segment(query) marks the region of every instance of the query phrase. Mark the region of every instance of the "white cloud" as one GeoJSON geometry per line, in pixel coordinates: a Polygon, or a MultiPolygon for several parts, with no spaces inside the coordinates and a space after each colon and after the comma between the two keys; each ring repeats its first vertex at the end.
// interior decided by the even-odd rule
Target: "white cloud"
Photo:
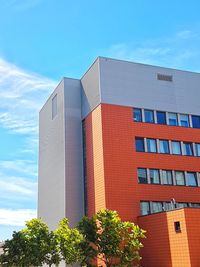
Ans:
{"type": "Polygon", "coordinates": [[[11,176],[1,175],[0,173],[0,192],[1,198],[4,197],[4,198],[7,197],[7,199],[10,199],[14,197],[14,199],[27,197],[30,198],[35,198],[36,196],[37,189],[37,185],[36,181],[28,180],[27,178],[21,177],[11,176]]]}
{"type": "Polygon", "coordinates": [[[0,59],[0,121],[0,125],[14,132],[29,134],[36,134],[38,130],[38,113],[40,109],[54,87],[56,83],[53,81],[44,77],[42,77],[34,73],[29,73],[21,69],[14,65],[9,63],[2,59],[0,59]]]}
{"type": "Polygon", "coordinates": [[[4,0],[4,3],[2,3],[4,7],[5,8],[14,9],[12,10],[18,11],[22,10],[23,11],[30,9],[36,6],[42,2],[42,0],[28,0],[24,1],[18,0],[4,0]]]}
{"type": "Polygon", "coordinates": [[[0,173],[4,173],[8,172],[13,171],[20,174],[26,175],[29,177],[36,177],[37,175],[37,166],[34,161],[28,160],[1,160],[0,163],[0,173]]]}
{"type": "Polygon", "coordinates": [[[199,48],[200,44],[200,36],[198,33],[188,30],[184,30],[175,33],[174,35],[166,37],[160,39],[156,39],[146,40],[140,43],[122,43],[113,45],[106,51],[103,53],[107,56],[120,59],[127,60],[149,64],[158,65],[175,68],[186,69],[196,71],[200,70],[200,52],[199,48]]]}
{"type": "Polygon", "coordinates": [[[26,221],[30,220],[33,218],[37,217],[37,213],[36,210],[32,209],[20,209],[16,210],[10,209],[0,209],[0,225],[4,225],[19,226],[24,226],[26,221]]]}

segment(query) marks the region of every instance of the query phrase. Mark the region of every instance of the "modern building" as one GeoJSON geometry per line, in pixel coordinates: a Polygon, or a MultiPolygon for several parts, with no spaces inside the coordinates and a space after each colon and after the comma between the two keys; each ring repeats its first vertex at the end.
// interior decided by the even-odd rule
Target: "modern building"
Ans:
{"type": "Polygon", "coordinates": [[[40,113],[39,182],[39,202],[38,213],[52,228],[56,227],[58,221],[65,216],[69,218],[71,225],[75,225],[84,214],[91,215],[101,208],[106,208],[118,211],[123,220],[131,220],[147,230],[147,238],[144,242],[145,246],[142,252],[143,260],[142,267],[200,267],[200,261],[198,249],[200,247],[200,231],[198,226],[200,221],[200,178],[200,74],[192,72],[147,65],[101,57],[98,57],[81,79],[64,78],[49,98],[40,113]]]}

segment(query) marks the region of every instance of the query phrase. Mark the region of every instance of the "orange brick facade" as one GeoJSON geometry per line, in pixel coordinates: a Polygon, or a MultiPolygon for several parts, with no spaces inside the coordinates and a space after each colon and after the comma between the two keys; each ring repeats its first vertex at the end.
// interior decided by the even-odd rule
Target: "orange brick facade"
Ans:
{"type": "MultiPolygon", "coordinates": [[[[200,203],[200,188],[198,187],[143,184],[138,184],[137,171],[137,167],[146,168],[163,169],[200,172],[200,157],[195,157],[172,155],[154,153],[136,152],[135,145],[135,137],[159,138],[160,139],[194,142],[200,143],[200,130],[191,128],[135,122],[133,120],[133,109],[129,107],[120,106],[105,104],[101,104],[85,118],[85,135],[87,167],[86,173],[87,181],[87,201],[88,215],[91,215],[100,209],[105,207],[113,210],[117,210],[123,220],[129,220],[137,223],[142,221],[141,225],[146,229],[150,228],[156,241],[154,245],[144,252],[144,260],[152,256],[152,250],[161,251],[156,256],[156,260],[152,259],[152,263],[148,263],[144,261],[144,267],[156,267],[173,266],[182,267],[187,266],[200,266],[200,259],[198,265],[196,265],[195,255],[190,262],[189,256],[185,255],[186,259],[185,264],[174,265],[170,265],[170,257],[176,259],[178,252],[172,249],[172,244],[169,245],[169,238],[173,238],[169,235],[168,228],[168,222],[170,219],[166,217],[168,213],[149,215],[155,219],[147,219],[149,216],[144,216],[144,220],[138,218],[140,215],[140,201],[170,201],[173,197],[178,202],[195,202],[200,203]],[[159,237],[159,232],[162,232],[162,242],[165,242],[166,248],[160,250],[159,237]],[[157,228],[150,227],[156,224],[157,228]],[[161,263],[165,258],[165,263],[161,263]]],[[[191,250],[190,247],[195,247],[198,241],[193,231],[187,233],[187,238],[190,244],[188,249],[192,251],[196,256],[195,248],[191,250]]],[[[194,223],[194,217],[191,210],[191,214],[186,210],[184,215],[186,219],[185,223],[189,225],[194,223]],[[193,216],[191,220],[189,216],[193,216]]],[[[200,219],[199,215],[198,223],[200,219]]]]}
{"type": "Polygon", "coordinates": [[[199,267],[200,265],[199,253],[200,241],[200,232],[199,228],[200,218],[200,209],[185,208],[164,213],[159,213],[146,216],[142,216],[138,218],[138,222],[140,226],[147,230],[147,238],[143,241],[144,247],[142,250],[143,257],[142,262],[142,266],[165,267],[199,267]],[[174,228],[174,222],[180,221],[181,228],[180,232],[176,232],[174,228]]]}

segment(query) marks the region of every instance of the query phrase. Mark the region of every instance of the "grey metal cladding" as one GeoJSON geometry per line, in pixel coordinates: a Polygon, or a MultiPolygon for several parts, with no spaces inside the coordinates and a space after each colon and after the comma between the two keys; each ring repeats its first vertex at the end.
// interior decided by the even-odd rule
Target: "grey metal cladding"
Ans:
{"type": "Polygon", "coordinates": [[[82,128],[81,105],[81,85],[80,80],[70,79],[65,78],[64,83],[65,91],[64,89],[65,115],[65,161],[66,189],[66,215],[70,220],[70,225],[74,227],[84,214],[84,207],[83,174],[83,169],[82,154],[83,156],[82,147],[82,128]]]}
{"type": "Polygon", "coordinates": [[[47,101],[40,112],[39,121],[39,163],[38,196],[38,217],[42,217],[43,220],[46,221],[51,229],[55,229],[60,219],[66,216],[65,207],[65,149],[64,144],[65,140],[64,123],[64,83],[62,80],[61,82],[47,101]],[[52,120],[52,98],[57,95],[57,114],[52,120]]]}
{"type": "Polygon", "coordinates": [[[99,58],[97,58],[95,62],[93,64],[84,75],[81,79],[82,89],[82,116],[83,118],[87,116],[87,114],[97,106],[101,102],[100,95],[100,86],[99,81],[100,83],[99,66],[99,58]]]}
{"type": "Polygon", "coordinates": [[[119,105],[141,107],[160,110],[193,114],[200,114],[200,74],[198,73],[191,72],[159,67],[112,59],[99,57],[101,94],[101,103],[105,103],[119,105]],[[161,80],[157,80],[157,73],[165,75],[173,76],[173,81],[171,82],[161,80]]]}

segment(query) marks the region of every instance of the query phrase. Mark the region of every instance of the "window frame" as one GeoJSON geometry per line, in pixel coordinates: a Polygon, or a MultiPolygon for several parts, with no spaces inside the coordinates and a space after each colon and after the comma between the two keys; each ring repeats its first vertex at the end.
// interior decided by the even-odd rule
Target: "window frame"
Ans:
{"type": "Polygon", "coordinates": [[[146,109],[144,109],[144,122],[146,123],[150,123],[154,124],[155,122],[154,114],[154,110],[146,109]],[[146,114],[147,112],[152,113],[152,117],[153,121],[146,121],[146,114]]]}
{"type": "Polygon", "coordinates": [[[195,172],[187,172],[186,176],[187,182],[187,186],[196,187],[198,187],[197,173],[195,172]],[[189,183],[189,177],[188,176],[189,174],[193,174],[194,176],[195,181],[195,185],[194,185],[191,183],[189,183]]]}
{"type": "Polygon", "coordinates": [[[137,168],[137,172],[138,182],[140,184],[148,184],[148,178],[147,169],[145,168],[139,168],[141,167],[137,168]],[[141,170],[145,171],[145,176],[147,177],[143,178],[145,177],[140,177],[139,172],[141,170]],[[144,181],[141,180],[142,178],[143,180],[144,181]]]}
{"type": "Polygon", "coordinates": [[[156,111],[156,114],[157,124],[162,125],[167,125],[167,121],[166,112],[164,111],[156,111]],[[164,116],[161,120],[164,118],[164,122],[157,122],[159,121],[159,117],[158,114],[164,114],[164,116]]]}
{"type": "Polygon", "coordinates": [[[150,184],[158,184],[156,185],[161,184],[160,173],[159,169],[154,169],[150,168],[149,170],[149,174],[150,184]],[[158,182],[152,182],[151,173],[152,171],[156,171],[158,175],[158,182]]]}
{"type": "Polygon", "coordinates": [[[176,155],[182,155],[181,141],[171,140],[171,150],[172,148],[171,154],[176,155]],[[180,153],[174,153],[173,144],[176,144],[174,143],[179,143],[180,153]]]}
{"type": "Polygon", "coordinates": [[[168,125],[171,126],[179,126],[178,121],[178,113],[172,112],[168,112],[168,125]],[[170,118],[170,114],[172,114],[176,116],[176,124],[175,125],[170,123],[170,120],[174,120],[170,118]]]}
{"type": "Polygon", "coordinates": [[[175,185],[178,186],[186,186],[186,179],[184,171],[175,170],[174,172],[175,176],[175,185]],[[181,184],[178,184],[177,182],[177,178],[176,174],[178,173],[182,173],[183,175],[183,182],[185,183],[181,184]]]}
{"type": "Polygon", "coordinates": [[[173,174],[172,170],[163,170],[162,168],[161,172],[162,182],[163,185],[174,185],[173,182],[173,174]],[[171,175],[171,183],[165,183],[164,180],[163,172],[166,172],[166,180],[169,181],[168,174],[169,172],[171,175]]]}
{"type": "Polygon", "coordinates": [[[135,148],[136,152],[145,152],[145,141],[143,137],[135,137],[135,148]],[[138,145],[137,141],[139,141],[139,140],[143,142],[141,144],[143,145],[143,149],[142,150],[138,149],[137,143],[138,145]]]}
{"type": "MultiPolygon", "coordinates": [[[[170,154],[170,151],[169,140],[163,139],[159,139],[159,153],[164,154],[170,154]],[[162,148],[161,150],[161,144],[162,142],[166,142],[167,144],[167,148],[168,152],[161,152],[162,148]]],[[[165,147],[164,145],[163,148],[165,147]]]]}
{"type": "Polygon", "coordinates": [[[157,144],[157,140],[153,138],[146,138],[146,147],[147,151],[145,152],[152,153],[157,153],[158,151],[157,144]],[[149,149],[151,146],[149,142],[150,141],[154,141],[155,147],[155,151],[150,151],[149,149]]]}
{"type": "Polygon", "coordinates": [[[179,126],[187,128],[191,127],[190,126],[190,121],[189,114],[185,114],[181,113],[179,115],[179,126]],[[182,125],[181,124],[182,121],[185,121],[181,119],[181,116],[185,116],[189,119],[187,120],[188,126],[182,125]]]}
{"type": "Polygon", "coordinates": [[[186,156],[194,156],[193,145],[191,142],[183,142],[183,155],[186,156]],[[188,146],[189,145],[191,153],[192,154],[188,154],[187,151],[188,151],[186,146],[188,146]]]}
{"type": "Polygon", "coordinates": [[[143,122],[143,119],[142,116],[143,118],[142,113],[142,109],[140,108],[133,108],[133,121],[136,122],[143,122]],[[140,115],[138,116],[140,116],[140,120],[135,120],[135,113],[136,115],[135,111],[140,111],[140,115]]]}

